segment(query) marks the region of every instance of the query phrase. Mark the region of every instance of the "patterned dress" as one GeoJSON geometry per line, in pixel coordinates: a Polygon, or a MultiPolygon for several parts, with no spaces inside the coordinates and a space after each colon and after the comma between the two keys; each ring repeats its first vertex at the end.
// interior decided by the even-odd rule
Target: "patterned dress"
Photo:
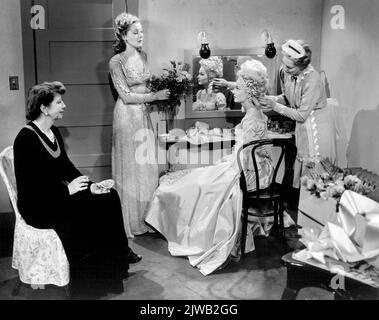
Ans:
{"type": "Polygon", "coordinates": [[[121,199],[125,228],[128,237],[145,233],[149,230],[144,221],[147,209],[158,183],[158,168],[156,158],[156,141],[149,113],[145,104],[146,97],[149,92],[147,85],[150,76],[145,53],[136,52],[130,56],[126,56],[125,52],[115,55],[109,62],[111,76],[115,87],[119,95],[114,111],[112,145],[112,174],[115,181],[115,187],[119,194],[121,199]]]}
{"type": "MultiPolygon", "coordinates": [[[[249,141],[262,139],[267,137],[267,117],[257,119],[249,110],[240,124],[236,127],[237,141],[233,153],[223,158],[221,162],[216,165],[178,172],[169,178],[163,179],[161,184],[155,193],[146,221],[161,233],[168,242],[168,250],[174,256],[188,256],[191,265],[199,268],[201,273],[206,275],[211,273],[223,265],[228,259],[230,255],[236,255],[237,246],[240,233],[242,206],[242,194],[239,183],[240,174],[238,168],[236,157],[238,148],[249,141]]],[[[262,148],[257,156],[259,170],[260,186],[265,187],[269,184],[272,173],[272,161],[268,151],[262,148]]],[[[249,166],[251,154],[248,149],[245,149],[243,159],[244,166],[249,188],[253,189],[255,185],[254,173],[249,166]]],[[[253,237],[249,237],[247,241],[246,252],[254,249],[253,237]]]]}
{"type": "Polygon", "coordinates": [[[318,72],[314,69],[311,64],[296,77],[282,71],[280,71],[281,86],[284,98],[288,103],[288,107],[277,103],[273,110],[280,114],[296,121],[295,136],[296,144],[298,151],[297,160],[295,164],[294,188],[299,186],[299,179],[304,170],[303,166],[310,162],[317,162],[320,157],[328,157],[333,163],[336,159],[336,136],[333,116],[330,108],[327,104],[327,99],[324,85],[318,72]]]}

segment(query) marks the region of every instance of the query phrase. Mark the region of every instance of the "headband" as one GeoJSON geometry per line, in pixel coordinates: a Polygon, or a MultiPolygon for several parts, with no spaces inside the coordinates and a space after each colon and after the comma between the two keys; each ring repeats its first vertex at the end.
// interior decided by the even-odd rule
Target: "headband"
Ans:
{"type": "Polygon", "coordinates": [[[294,59],[299,59],[304,57],[306,53],[302,45],[300,44],[295,40],[288,40],[282,47],[283,52],[291,58],[294,59]]]}

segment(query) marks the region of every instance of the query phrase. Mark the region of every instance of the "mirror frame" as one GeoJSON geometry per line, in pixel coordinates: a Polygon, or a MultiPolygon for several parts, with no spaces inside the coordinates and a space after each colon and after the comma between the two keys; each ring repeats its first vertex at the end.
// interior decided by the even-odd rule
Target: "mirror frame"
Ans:
{"type": "MultiPolygon", "coordinates": [[[[193,97],[193,89],[191,88],[190,92],[185,98],[185,118],[188,119],[211,118],[241,117],[245,114],[241,111],[236,110],[208,111],[192,111],[193,97]]],[[[239,49],[211,49],[212,56],[257,56],[261,56],[265,54],[265,47],[253,47],[255,48],[239,49]]],[[[198,50],[184,50],[184,61],[190,65],[192,74],[193,76],[193,62],[194,58],[200,58],[198,50]]],[[[274,67],[274,75],[272,93],[269,94],[277,94],[278,90],[277,86],[278,68],[278,55],[271,59],[274,67]]]]}

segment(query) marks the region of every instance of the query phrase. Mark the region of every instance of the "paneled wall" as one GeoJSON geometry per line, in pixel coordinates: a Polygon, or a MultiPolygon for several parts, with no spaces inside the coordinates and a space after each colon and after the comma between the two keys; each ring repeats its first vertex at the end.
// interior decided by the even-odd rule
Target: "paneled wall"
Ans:
{"type": "Polygon", "coordinates": [[[125,9],[125,0],[82,1],[74,0],[67,1],[53,0],[38,0],[37,3],[45,8],[46,30],[36,30],[35,35],[37,82],[59,80],[65,84],[67,91],[63,98],[67,106],[64,118],[55,124],[61,129],[66,145],[66,149],[73,163],[80,169],[82,173],[90,175],[94,181],[111,177],[110,157],[111,149],[111,138],[114,101],[111,94],[108,82],[108,76],[109,70],[108,63],[113,54],[112,46],[114,39],[113,21],[116,15],[125,9]]]}

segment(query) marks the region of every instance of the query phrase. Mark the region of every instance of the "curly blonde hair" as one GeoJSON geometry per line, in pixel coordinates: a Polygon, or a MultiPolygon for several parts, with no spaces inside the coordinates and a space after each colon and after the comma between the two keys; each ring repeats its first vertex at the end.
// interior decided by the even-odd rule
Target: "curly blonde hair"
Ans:
{"type": "Polygon", "coordinates": [[[268,77],[267,68],[263,64],[263,63],[257,60],[252,59],[243,63],[237,75],[237,81],[241,82],[245,88],[248,94],[249,99],[252,103],[253,97],[258,98],[262,97],[267,93],[268,87],[268,77]]]}
{"type": "Polygon", "coordinates": [[[223,63],[221,58],[217,56],[213,56],[207,59],[201,59],[199,63],[205,70],[209,78],[215,78],[222,77],[223,75],[223,63]]]}
{"type": "Polygon", "coordinates": [[[115,21],[114,28],[116,40],[113,46],[114,52],[116,54],[125,51],[126,47],[125,41],[123,39],[123,35],[125,35],[129,29],[131,25],[137,22],[140,22],[140,19],[138,17],[128,13],[124,12],[115,17],[115,21]]]}

